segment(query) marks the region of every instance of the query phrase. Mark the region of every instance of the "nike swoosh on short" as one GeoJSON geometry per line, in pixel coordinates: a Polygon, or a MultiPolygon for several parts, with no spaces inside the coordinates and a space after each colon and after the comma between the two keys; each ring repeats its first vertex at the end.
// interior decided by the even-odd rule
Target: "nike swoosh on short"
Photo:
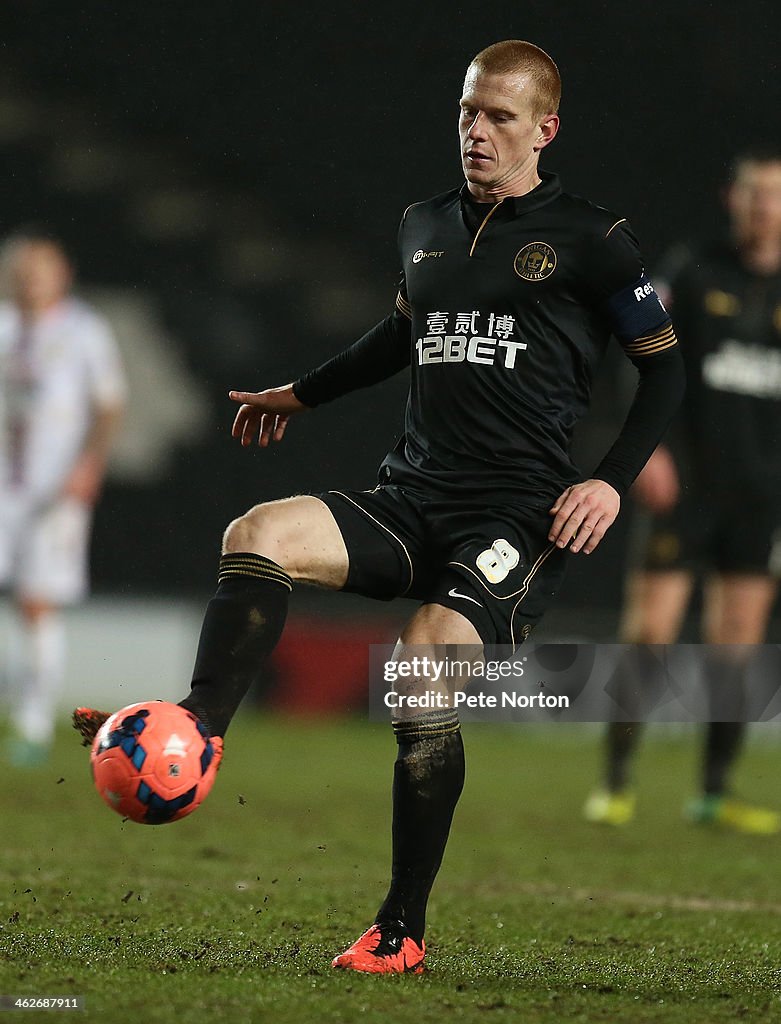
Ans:
{"type": "Polygon", "coordinates": [[[460,598],[474,603],[480,607],[483,607],[481,603],[475,599],[467,595],[457,592],[455,587],[448,592],[448,596],[460,598]]]}

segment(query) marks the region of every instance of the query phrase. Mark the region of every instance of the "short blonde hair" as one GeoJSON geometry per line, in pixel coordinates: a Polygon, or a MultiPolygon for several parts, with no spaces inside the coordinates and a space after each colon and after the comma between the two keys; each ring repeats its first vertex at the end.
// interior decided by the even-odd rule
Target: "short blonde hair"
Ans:
{"type": "Polygon", "coordinates": [[[521,40],[504,40],[493,44],[479,52],[472,60],[468,70],[473,68],[480,72],[491,74],[515,74],[528,76],[532,82],[535,98],[533,105],[533,117],[558,112],[561,96],[561,78],[556,64],[546,52],[532,43],[521,40]]]}

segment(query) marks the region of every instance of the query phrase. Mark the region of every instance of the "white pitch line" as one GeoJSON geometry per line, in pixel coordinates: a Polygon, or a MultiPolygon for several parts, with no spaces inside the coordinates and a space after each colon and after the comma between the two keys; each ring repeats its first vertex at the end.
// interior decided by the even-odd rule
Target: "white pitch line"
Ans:
{"type": "Polygon", "coordinates": [[[597,901],[618,903],[650,908],[660,908],[701,912],[757,912],[781,915],[781,903],[679,896],[625,891],[593,890],[581,888],[573,888],[561,889],[556,887],[537,884],[522,884],[517,888],[528,895],[549,897],[573,901],[597,901]]]}

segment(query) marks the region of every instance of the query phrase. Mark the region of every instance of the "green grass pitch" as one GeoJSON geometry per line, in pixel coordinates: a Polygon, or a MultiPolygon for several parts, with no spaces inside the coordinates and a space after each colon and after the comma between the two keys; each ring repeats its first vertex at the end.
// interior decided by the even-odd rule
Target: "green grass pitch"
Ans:
{"type": "MultiPolygon", "coordinates": [[[[245,714],[229,732],[225,761],[212,794],[200,811],[180,823],[154,828],[124,823],[101,803],[90,782],[86,753],[64,728],[49,766],[23,772],[4,768],[0,799],[0,995],[85,995],[88,1019],[127,1022],[413,1022],[698,1022],[781,1020],[781,876],[778,838],[754,839],[687,826],[680,818],[681,802],[691,791],[697,756],[690,738],[650,738],[638,762],[640,807],[636,823],[620,832],[598,830],[580,820],[580,805],[596,774],[599,743],[593,728],[465,726],[468,781],[429,912],[429,970],[425,975],[379,978],[332,971],[329,960],[367,926],[384,892],[389,858],[389,793],[394,744],[389,728],[356,720],[297,721],[245,714]]],[[[753,742],[740,768],[738,785],[756,800],[778,805],[780,754],[772,742],[753,742]]],[[[26,1012],[22,1020],[62,1019],[53,1012],[26,1012]]]]}

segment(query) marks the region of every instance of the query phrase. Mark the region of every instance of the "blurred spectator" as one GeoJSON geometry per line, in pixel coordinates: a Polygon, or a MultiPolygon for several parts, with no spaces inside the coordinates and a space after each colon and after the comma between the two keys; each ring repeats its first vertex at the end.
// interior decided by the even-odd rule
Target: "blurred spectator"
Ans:
{"type": "Polygon", "coordinates": [[[44,760],[52,737],[57,695],[64,675],[65,639],[62,608],[83,598],[87,588],[87,552],[93,507],[99,495],[112,439],[124,404],[124,377],[117,348],[107,323],[84,303],[70,296],[74,270],[61,244],[43,231],[33,230],[20,233],[6,242],[3,261],[10,301],[0,304],[0,583],[12,591],[15,615],[12,642],[5,666],[10,686],[14,737],[8,753],[13,762],[26,766],[44,760]]]}

